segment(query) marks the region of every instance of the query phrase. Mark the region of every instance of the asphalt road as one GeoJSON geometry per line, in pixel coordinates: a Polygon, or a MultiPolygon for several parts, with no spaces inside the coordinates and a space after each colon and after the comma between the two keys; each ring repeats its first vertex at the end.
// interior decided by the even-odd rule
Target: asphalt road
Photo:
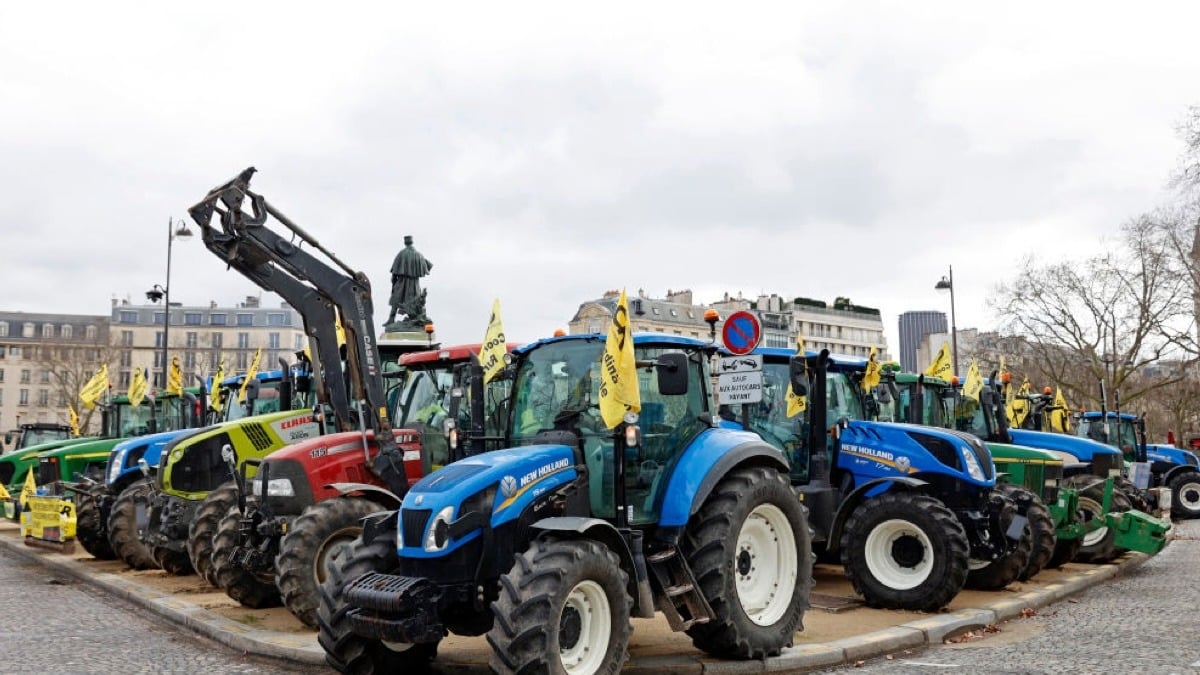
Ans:
{"type": "Polygon", "coordinates": [[[827,672],[884,673],[891,675],[942,673],[1163,673],[1200,673],[1200,521],[1181,521],[1173,526],[1176,538],[1161,553],[1135,569],[1062,602],[1041,609],[1036,616],[1002,624],[998,632],[952,644],[872,659],[858,666],[843,666],[827,672]]]}
{"type": "Polygon", "coordinates": [[[328,669],[243,655],[157,617],[118,598],[71,579],[47,577],[47,569],[0,550],[0,604],[7,619],[0,624],[0,673],[330,673],[328,669]]]}

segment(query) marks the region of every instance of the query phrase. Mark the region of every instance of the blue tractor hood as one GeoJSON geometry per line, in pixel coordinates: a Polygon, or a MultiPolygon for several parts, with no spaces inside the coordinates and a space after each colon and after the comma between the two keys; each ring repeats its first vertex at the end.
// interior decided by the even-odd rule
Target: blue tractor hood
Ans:
{"type": "Polygon", "coordinates": [[[1092,462],[1096,455],[1120,455],[1119,451],[1111,446],[1085,438],[1063,434],[1023,429],[1009,429],[1009,433],[1014,443],[1035,448],[1059,452],[1072,456],[1081,462],[1092,462]]]}
{"type": "Polygon", "coordinates": [[[1163,462],[1175,465],[1186,465],[1196,467],[1200,467],[1200,461],[1195,454],[1187,450],[1183,450],[1170,445],[1154,444],[1147,444],[1147,460],[1153,462],[1163,462]]]}
{"type": "Polygon", "coordinates": [[[962,432],[905,423],[856,421],[849,421],[841,432],[837,463],[839,467],[860,476],[878,478],[926,473],[949,474],[968,483],[988,488],[995,484],[995,471],[990,452],[978,438],[962,432]]]}

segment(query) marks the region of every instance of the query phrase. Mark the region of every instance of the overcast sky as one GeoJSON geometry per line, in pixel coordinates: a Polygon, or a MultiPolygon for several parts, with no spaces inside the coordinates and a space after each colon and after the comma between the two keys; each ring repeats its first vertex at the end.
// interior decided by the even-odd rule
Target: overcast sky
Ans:
{"type": "MultiPolygon", "coordinates": [[[[1041,250],[1054,259],[1096,250],[1125,220],[1163,203],[1181,147],[1176,128],[1200,97],[1200,51],[1194,45],[1200,5],[1188,3],[776,3],[384,3],[358,10],[353,3],[105,3],[4,3],[0,8],[0,224],[4,245],[2,310],[107,314],[113,297],[144,303],[144,291],[165,279],[166,225],[216,185],[252,164],[260,170],[252,186],[374,283],[377,325],[387,316],[388,268],[406,233],[433,264],[427,307],[445,343],[481,340],[493,297],[500,298],[509,339],[532,340],[565,326],[581,302],[622,287],[661,298],[668,289],[692,288],[698,301],[714,301],[724,292],[850,299],[882,310],[891,353],[898,353],[896,317],[907,310],[949,310],[949,298],[932,287],[953,263],[959,328],[994,326],[984,301],[1022,255],[1041,250]]],[[[172,301],[230,305],[258,289],[211,255],[197,238],[174,245],[172,301]]]]}

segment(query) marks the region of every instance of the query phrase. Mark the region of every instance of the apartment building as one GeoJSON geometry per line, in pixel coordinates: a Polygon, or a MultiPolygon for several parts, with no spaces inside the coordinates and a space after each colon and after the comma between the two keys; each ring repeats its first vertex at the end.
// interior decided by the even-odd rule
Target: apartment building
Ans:
{"type": "Polygon", "coordinates": [[[74,402],[80,385],[77,378],[90,375],[109,357],[109,317],[101,315],[86,315],[0,311],[0,431],[12,429],[22,422],[68,422],[68,404],[74,402]]]}

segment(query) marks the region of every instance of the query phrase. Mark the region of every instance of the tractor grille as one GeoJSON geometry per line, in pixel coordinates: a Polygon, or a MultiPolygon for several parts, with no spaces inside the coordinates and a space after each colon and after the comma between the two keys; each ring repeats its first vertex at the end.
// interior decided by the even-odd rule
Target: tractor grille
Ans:
{"type": "Polygon", "coordinates": [[[266,451],[274,445],[269,435],[262,425],[256,424],[252,424],[244,427],[245,433],[257,451],[262,452],[266,451]]]}
{"type": "Polygon", "coordinates": [[[36,483],[39,485],[49,485],[58,481],[59,477],[58,462],[57,458],[47,458],[39,460],[36,483]]]}
{"type": "Polygon", "coordinates": [[[426,525],[432,513],[432,509],[402,509],[401,513],[404,543],[405,547],[421,547],[426,525]]]}

